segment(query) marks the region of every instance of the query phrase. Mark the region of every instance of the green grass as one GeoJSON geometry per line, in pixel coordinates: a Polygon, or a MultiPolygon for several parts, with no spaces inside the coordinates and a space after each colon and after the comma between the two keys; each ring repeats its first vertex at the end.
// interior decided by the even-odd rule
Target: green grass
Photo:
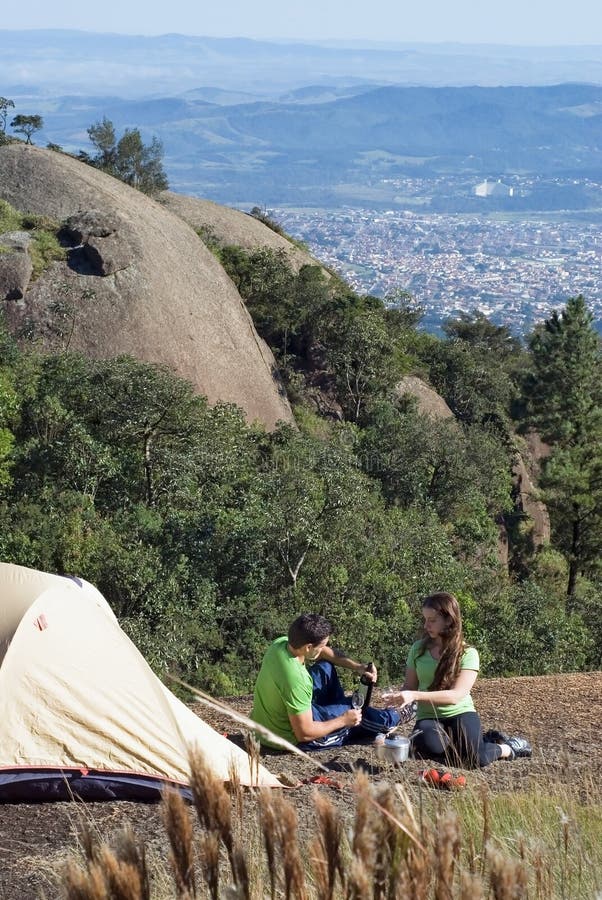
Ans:
{"type": "Polygon", "coordinates": [[[57,236],[59,228],[58,224],[48,217],[31,214],[22,214],[5,201],[0,200],[0,234],[13,231],[26,231],[30,233],[32,239],[29,249],[33,267],[32,278],[34,280],[39,277],[52,261],[64,259],[67,251],[60,244],[57,236]]]}
{"type": "Polygon", "coordinates": [[[496,848],[508,858],[524,862],[531,890],[537,895],[537,884],[540,879],[540,892],[544,897],[585,898],[597,896],[602,889],[602,804],[599,790],[593,782],[576,791],[552,782],[545,791],[486,793],[473,788],[449,796],[430,790],[425,792],[423,813],[432,820],[444,802],[457,814],[462,835],[464,867],[481,872],[487,869],[487,845],[496,848]]]}
{"type": "Polygon", "coordinates": [[[0,234],[7,232],[14,231],[23,229],[22,223],[23,219],[22,215],[4,200],[0,200],[0,234]]]}

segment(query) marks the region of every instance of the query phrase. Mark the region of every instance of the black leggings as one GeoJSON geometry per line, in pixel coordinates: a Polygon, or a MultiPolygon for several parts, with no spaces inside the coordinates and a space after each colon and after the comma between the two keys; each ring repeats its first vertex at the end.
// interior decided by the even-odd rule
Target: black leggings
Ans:
{"type": "Polygon", "coordinates": [[[413,744],[413,752],[416,757],[428,759],[451,766],[464,766],[468,768],[485,767],[501,757],[501,749],[499,744],[483,742],[480,717],[474,710],[448,718],[434,719],[419,719],[412,734],[413,744]]]}

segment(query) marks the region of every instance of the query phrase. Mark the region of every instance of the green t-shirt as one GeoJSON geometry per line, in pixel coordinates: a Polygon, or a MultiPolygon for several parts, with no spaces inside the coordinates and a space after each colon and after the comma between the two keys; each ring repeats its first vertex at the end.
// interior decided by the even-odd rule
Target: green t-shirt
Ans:
{"type": "MultiPolygon", "coordinates": [[[[419,691],[428,691],[433,681],[438,662],[427,649],[419,656],[422,641],[417,641],[411,646],[407,660],[407,667],[416,671],[419,691]]],[[[462,713],[476,710],[470,694],[457,704],[435,705],[428,702],[418,701],[417,720],[429,718],[444,718],[458,715],[462,713]]],[[[461,669],[478,671],[480,667],[478,650],[469,646],[464,652],[461,659],[461,669]]]]}
{"type": "MultiPolygon", "coordinates": [[[[265,655],[256,682],[254,692],[254,702],[250,717],[255,721],[265,726],[278,735],[295,744],[297,740],[290,725],[289,714],[299,714],[311,709],[313,682],[307,669],[288,651],[288,638],[284,636],[272,642],[265,655]]],[[[270,742],[260,737],[261,742],[270,746],[270,742]]]]}

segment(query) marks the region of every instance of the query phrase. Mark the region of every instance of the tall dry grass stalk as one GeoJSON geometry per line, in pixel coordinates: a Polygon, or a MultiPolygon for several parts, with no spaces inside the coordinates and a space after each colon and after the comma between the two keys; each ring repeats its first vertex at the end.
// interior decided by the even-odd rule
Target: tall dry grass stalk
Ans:
{"type": "Polygon", "coordinates": [[[193,900],[196,896],[196,886],[194,866],[194,842],[193,829],[188,809],[179,792],[173,790],[169,790],[164,793],[162,811],[162,815],[170,845],[170,860],[176,891],[176,896],[182,900],[193,900]]]}
{"type": "Polygon", "coordinates": [[[274,900],[276,892],[276,852],[278,844],[278,824],[275,804],[272,790],[265,788],[258,794],[260,821],[264,842],[265,852],[270,884],[270,898],[274,900]]]}
{"type": "Polygon", "coordinates": [[[522,900],[528,898],[528,881],[526,869],[522,860],[508,857],[489,843],[486,849],[486,856],[490,871],[490,885],[492,894],[495,900],[522,900]]]}
{"type": "Polygon", "coordinates": [[[490,837],[490,809],[489,796],[487,787],[483,785],[481,793],[482,811],[482,832],[481,841],[480,872],[482,877],[485,873],[486,861],[486,850],[490,837]]]}
{"type": "Polygon", "coordinates": [[[245,742],[246,749],[249,759],[249,763],[251,783],[257,786],[259,782],[260,754],[261,747],[260,743],[252,732],[249,732],[246,737],[245,742]]]}
{"type": "Polygon", "coordinates": [[[219,836],[214,832],[206,832],[201,835],[199,839],[199,854],[202,873],[208,889],[211,900],[219,900],[220,872],[219,873],[220,853],[220,843],[219,836]]]}
{"type": "Polygon", "coordinates": [[[341,853],[343,835],[341,818],[329,798],[315,791],[313,797],[314,807],[316,811],[318,826],[318,834],[311,844],[310,855],[314,868],[317,889],[317,900],[332,900],[334,895],[337,873],[343,886],[345,882],[345,869],[341,853]]]}
{"type": "Polygon", "coordinates": [[[459,896],[460,900],[485,900],[486,895],[484,891],[483,883],[480,877],[473,872],[468,872],[464,871],[461,875],[460,882],[460,891],[459,896]]]}
{"type": "Polygon", "coordinates": [[[459,859],[462,842],[459,822],[457,814],[452,811],[446,811],[437,815],[436,826],[437,839],[436,844],[436,867],[435,900],[450,900],[454,895],[454,883],[456,868],[459,859]]]}
{"type": "Polygon", "coordinates": [[[82,863],[68,865],[61,889],[65,900],[191,900],[373,900],[551,900],[593,896],[600,886],[591,870],[600,857],[588,827],[595,810],[581,819],[576,806],[552,807],[545,832],[538,830],[538,842],[516,830],[507,831],[508,821],[524,823],[517,813],[539,811],[537,796],[526,807],[518,794],[500,798],[485,791],[459,794],[427,793],[418,818],[403,784],[374,786],[363,773],[355,781],[355,814],[349,835],[345,832],[342,805],[335,806],[328,792],[313,792],[315,822],[308,843],[300,844],[297,811],[282,792],[271,789],[243,790],[233,770],[229,789],[212,773],[199,753],[191,758],[193,794],[197,823],[178,793],[166,793],[162,811],[168,839],[172,888],[151,894],[145,852],[130,830],[120,834],[111,850],[90,827],[82,833],[82,863]],[[260,829],[249,827],[257,801],[260,829]]]}
{"type": "Polygon", "coordinates": [[[234,760],[231,760],[228,767],[228,780],[227,784],[234,808],[235,813],[234,822],[237,836],[240,838],[242,835],[244,812],[244,795],[240,777],[240,772],[238,766],[234,760]]]}
{"type": "Polygon", "coordinates": [[[63,882],[64,896],[70,900],[150,900],[150,890],[144,848],[139,845],[131,831],[127,830],[119,835],[115,849],[93,842],[88,842],[87,847],[90,854],[86,859],[83,867],[72,862],[68,865],[63,882]]]}
{"type": "MultiPolygon", "coordinates": [[[[225,848],[234,885],[240,896],[248,900],[250,888],[247,863],[245,854],[240,846],[240,840],[234,832],[232,817],[232,807],[230,795],[223,782],[212,770],[200,750],[194,749],[190,753],[191,785],[194,805],[200,823],[209,833],[213,832],[225,848]]],[[[213,845],[209,845],[209,850],[213,852],[213,845]]],[[[213,889],[213,874],[210,889],[213,889]]]]}
{"type": "Polygon", "coordinates": [[[373,809],[371,785],[367,775],[361,771],[357,774],[355,782],[356,804],[352,843],[352,851],[354,859],[361,863],[361,873],[372,870],[375,852],[375,830],[372,823],[373,809]]]}
{"type": "Polygon", "coordinates": [[[285,900],[307,900],[307,892],[304,869],[298,839],[298,819],[294,807],[281,795],[265,788],[259,795],[259,813],[270,883],[270,897],[275,898],[279,883],[281,880],[285,900]]]}

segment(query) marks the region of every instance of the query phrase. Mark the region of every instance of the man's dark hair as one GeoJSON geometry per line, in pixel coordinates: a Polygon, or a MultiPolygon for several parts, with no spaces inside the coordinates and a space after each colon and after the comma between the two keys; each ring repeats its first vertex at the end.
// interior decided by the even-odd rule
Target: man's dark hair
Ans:
{"type": "Polygon", "coordinates": [[[290,626],[288,632],[288,643],[295,649],[309,643],[314,644],[319,644],[332,633],[332,627],[330,622],[322,616],[317,614],[303,614],[293,621],[290,626]]]}

